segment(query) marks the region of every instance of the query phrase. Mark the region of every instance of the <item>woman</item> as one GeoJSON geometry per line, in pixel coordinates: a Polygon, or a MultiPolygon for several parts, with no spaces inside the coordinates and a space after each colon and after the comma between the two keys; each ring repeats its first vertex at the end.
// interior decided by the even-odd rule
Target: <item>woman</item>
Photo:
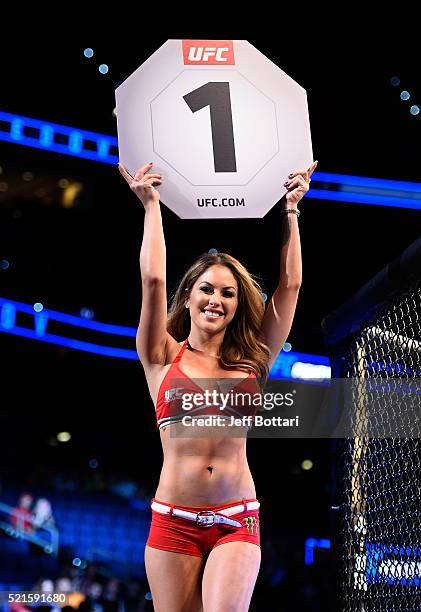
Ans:
{"type": "MultiPolygon", "coordinates": [[[[198,379],[211,380],[213,389],[221,389],[216,382],[222,380],[233,389],[256,389],[256,377],[264,381],[290,332],[301,281],[301,260],[297,204],[308,190],[310,178],[316,167],[316,161],[308,170],[290,174],[283,209],[285,232],[280,257],[280,282],[265,310],[259,285],[237,259],[222,253],[204,255],[186,272],[177,290],[167,316],[166,269],[166,252],[157,186],[163,182],[163,175],[151,173],[152,162],[140,168],[133,178],[120,163],[119,170],[145,208],[144,232],[140,256],[142,283],[142,307],[137,336],[137,348],[156,410],[164,457],[159,484],[152,502],[152,523],[145,551],[145,564],[155,610],[159,612],[219,612],[227,610],[248,611],[260,564],[258,502],[252,477],[247,463],[245,425],[232,428],[219,425],[195,428],[186,426],[180,400],[186,390],[205,391],[198,379]]],[[[207,403],[207,414],[215,415],[222,412],[207,403]]],[[[225,417],[242,414],[236,405],[225,417]]]]}

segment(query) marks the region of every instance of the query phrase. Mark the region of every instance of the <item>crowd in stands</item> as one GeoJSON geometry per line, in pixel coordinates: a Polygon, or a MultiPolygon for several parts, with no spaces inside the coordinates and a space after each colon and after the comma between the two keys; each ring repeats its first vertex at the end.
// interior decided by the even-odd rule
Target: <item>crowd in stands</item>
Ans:
{"type": "Polygon", "coordinates": [[[33,496],[27,492],[23,492],[20,496],[18,503],[14,508],[10,518],[11,526],[18,531],[28,534],[34,533],[38,530],[43,528],[56,526],[52,511],[51,504],[48,499],[40,497],[35,501],[33,496]]]}
{"type": "MultiPolygon", "coordinates": [[[[38,612],[50,610],[54,612],[73,612],[77,610],[84,612],[141,612],[152,611],[153,607],[147,583],[139,579],[128,580],[123,582],[113,577],[105,576],[92,564],[84,572],[75,567],[68,566],[59,577],[54,580],[48,577],[43,577],[33,586],[32,591],[48,594],[66,594],[65,603],[59,606],[53,603],[39,605],[35,607],[38,612]]],[[[33,605],[12,604],[9,612],[24,612],[34,609],[33,605]]]]}

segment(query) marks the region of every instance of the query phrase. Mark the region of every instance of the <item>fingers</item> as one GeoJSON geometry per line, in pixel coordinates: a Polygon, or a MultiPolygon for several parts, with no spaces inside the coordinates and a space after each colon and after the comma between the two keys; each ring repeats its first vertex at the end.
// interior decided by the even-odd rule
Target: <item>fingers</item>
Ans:
{"type": "Polygon", "coordinates": [[[162,180],[158,178],[149,178],[151,179],[144,180],[142,183],[143,186],[146,186],[158,184],[162,184],[162,180]]]}
{"type": "Polygon", "coordinates": [[[149,173],[145,175],[148,178],[156,178],[160,179],[162,178],[162,174],[155,173],[153,174],[149,173]]]}
{"type": "Polygon", "coordinates": [[[141,179],[147,171],[147,170],[151,168],[153,164],[152,163],[146,164],[139,169],[135,174],[134,177],[130,174],[123,164],[119,163],[118,167],[121,173],[126,180],[128,182],[132,182],[134,180],[141,180],[141,179]]]}
{"type": "Polygon", "coordinates": [[[293,178],[298,175],[302,175],[306,180],[311,177],[318,164],[318,160],[314,161],[316,162],[313,162],[309,169],[290,173],[288,176],[289,179],[293,178]]]}
{"type": "Polygon", "coordinates": [[[300,187],[306,190],[308,190],[308,183],[304,177],[300,174],[299,173],[296,177],[284,183],[284,187],[285,187],[290,191],[293,189],[300,187]]]}
{"type": "Polygon", "coordinates": [[[141,180],[146,172],[152,168],[153,164],[154,163],[148,163],[138,169],[135,175],[135,180],[141,180]]]}
{"type": "Polygon", "coordinates": [[[309,177],[311,177],[311,176],[315,170],[318,164],[318,160],[316,160],[310,167],[308,171],[309,177]]]}
{"type": "Polygon", "coordinates": [[[119,163],[118,166],[119,170],[123,177],[129,185],[131,185],[134,179],[122,164],[119,163]]]}
{"type": "Polygon", "coordinates": [[[146,174],[147,169],[151,168],[152,164],[147,164],[141,167],[136,173],[133,178],[131,175],[123,165],[124,164],[119,163],[118,166],[120,172],[128,184],[132,187],[135,182],[139,182],[145,179],[143,183],[144,185],[151,186],[157,181],[160,185],[162,182],[162,175],[157,173],[150,174],[146,174]]]}

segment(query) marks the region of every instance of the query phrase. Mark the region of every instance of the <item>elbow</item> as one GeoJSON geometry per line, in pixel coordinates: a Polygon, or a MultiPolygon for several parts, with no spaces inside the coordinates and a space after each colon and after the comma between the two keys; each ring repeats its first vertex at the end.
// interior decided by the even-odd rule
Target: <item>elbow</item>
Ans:
{"type": "Polygon", "coordinates": [[[146,275],[142,274],[142,285],[150,288],[153,287],[161,286],[165,285],[166,282],[165,277],[162,276],[146,274],[146,275]]]}
{"type": "Polygon", "coordinates": [[[283,290],[284,289],[293,290],[298,292],[300,289],[302,282],[301,278],[289,278],[287,279],[281,279],[280,283],[279,283],[283,290]]]}

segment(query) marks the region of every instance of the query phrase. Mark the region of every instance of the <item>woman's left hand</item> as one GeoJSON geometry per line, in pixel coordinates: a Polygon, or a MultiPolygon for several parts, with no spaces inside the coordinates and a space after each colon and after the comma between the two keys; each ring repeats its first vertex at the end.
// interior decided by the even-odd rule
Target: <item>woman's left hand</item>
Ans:
{"type": "Polygon", "coordinates": [[[289,208],[296,208],[298,203],[309,190],[309,186],[311,179],[311,177],[317,166],[318,162],[316,159],[307,171],[294,172],[289,175],[288,179],[283,185],[289,190],[285,196],[286,203],[289,208]]]}

